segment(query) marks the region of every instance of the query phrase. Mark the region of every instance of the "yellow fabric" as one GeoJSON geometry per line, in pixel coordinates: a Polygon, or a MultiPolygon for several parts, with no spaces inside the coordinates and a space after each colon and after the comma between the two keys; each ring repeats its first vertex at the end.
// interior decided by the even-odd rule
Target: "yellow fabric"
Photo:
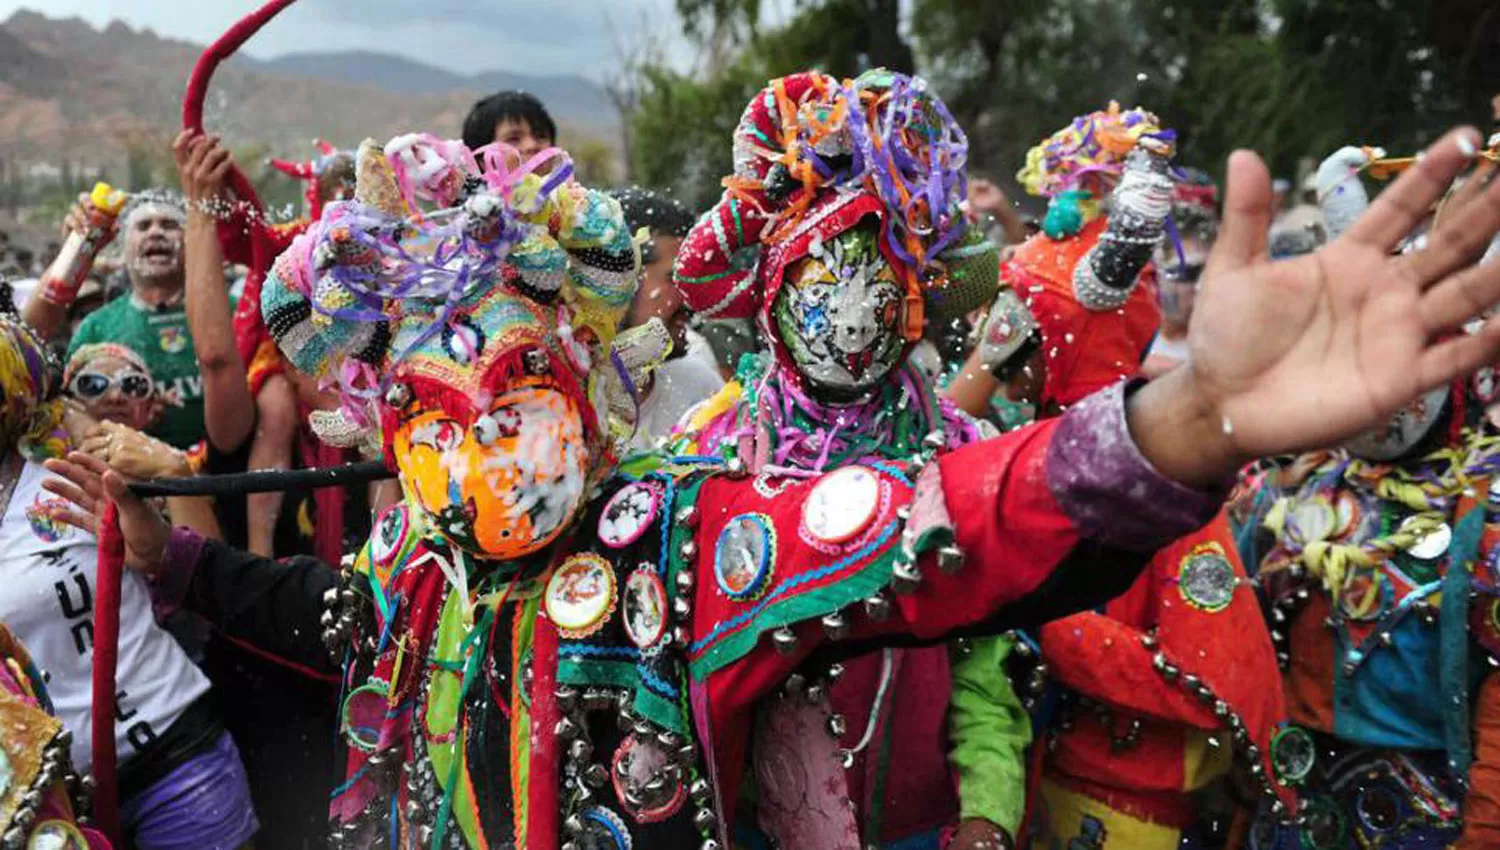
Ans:
{"type": "Polygon", "coordinates": [[[1184,790],[1191,791],[1201,789],[1229,771],[1234,761],[1227,734],[1223,733],[1208,733],[1195,729],[1189,729],[1184,742],[1184,790]],[[1211,748],[1208,744],[1208,738],[1216,735],[1221,746],[1211,748]]]}
{"type": "Polygon", "coordinates": [[[1088,796],[1071,792],[1045,779],[1040,788],[1046,816],[1038,825],[1039,833],[1033,845],[1034,850],[1177,850],[1182,839],[1181,830],[1150,823],[1127,816],[1088,796]]]}

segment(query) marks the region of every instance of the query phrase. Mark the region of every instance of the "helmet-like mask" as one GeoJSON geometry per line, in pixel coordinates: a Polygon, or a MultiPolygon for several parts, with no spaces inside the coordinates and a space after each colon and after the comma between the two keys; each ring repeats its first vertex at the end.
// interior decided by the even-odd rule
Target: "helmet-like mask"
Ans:
{"type": "Polygon", "coordinates": [[[615,456],[609,421],[609,382],[617,381],[609,348],[616,324],[633,292],[639,256],[614,199],[567,182],[567,161],[545,178],[513,170],[519,159],[501,144],[471,153],[459,143],[409,135],[380,148],[368,141],[359,152],[356,197],[327,205],[319,222],[279,259],[261,299],[266,323],[295,367],[339,386],[345,403],[338,416],[319,420],[322,436],[346,444],[363,439],[380,445],[400,474],[403,489],[430,529],[472,555],[498,559],[520,558],[546,547],[570,525],[591,486],[607,473],[615,456]]]}

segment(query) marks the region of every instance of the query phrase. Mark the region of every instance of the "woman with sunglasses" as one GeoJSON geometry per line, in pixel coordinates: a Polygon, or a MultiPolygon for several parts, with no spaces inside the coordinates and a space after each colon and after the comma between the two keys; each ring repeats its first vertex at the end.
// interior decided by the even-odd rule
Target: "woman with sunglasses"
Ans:
{"type": "Polygon", "coordinates": [[[148,429],[174,400],[156,386],[143,359],[131,349],[115,343],[97,343],[80,346],[69,359],[65,374],[65,393],[84,405],[91,416],[101,421],[111,421],[142,431],[148,429]]]}
{"type": "MultiPolygon", "coordinates": [[[[67,363],[63,384],[67,426],[79,450],[134,478],[180,477],[198,474],[198,465],[190,454],[144,433],[159,420],[163,409],[178,402],[172,393],[162,391],[151,377],[144,360],[131,349],[113,342],[81,345],[67,363]]],[[[185,497],[167,500],[166,508],[175,521],[189,526],[215,540],[223,537],[210,499],[185,497]]],[[[192,627],[172,622],[168,628],[196,658],[203,638],[192,627]]]]}

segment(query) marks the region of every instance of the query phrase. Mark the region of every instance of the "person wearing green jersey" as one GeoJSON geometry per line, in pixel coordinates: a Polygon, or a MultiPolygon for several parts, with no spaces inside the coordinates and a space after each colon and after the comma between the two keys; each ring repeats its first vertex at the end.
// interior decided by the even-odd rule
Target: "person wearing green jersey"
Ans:
{"type": "Polygon", "coordinates": [[[155,383],[180,399],[180,405],[168,408],[148,433],[178,448],[187,448],[204,438],[203,385],[184,306],[183,230],[186,214],[181,199],[161,189],[136,193],[120,217],[124,238],[124,262],[131,284],[130,292],[99,309],[83,321],[69,344],[69,354],[84,344],[107,342],[123,345],[138,354],[147,365],[155,383]]]}

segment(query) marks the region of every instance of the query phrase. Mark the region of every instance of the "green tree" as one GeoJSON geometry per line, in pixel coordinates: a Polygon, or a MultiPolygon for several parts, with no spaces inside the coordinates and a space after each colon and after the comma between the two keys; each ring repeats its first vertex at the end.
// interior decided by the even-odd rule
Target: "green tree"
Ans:
{"type": "Polygon", "coordinates": [[[772,77],[812,67],[846,77],[879,64],[928,76],[968,134],[970,170],[1007,181],[1023,163],[1025,150],[1076,115],[1105,107],[1110,100],[1151,109],[1179,133],[1180,161],[1216,172],[1233,148],[1252,147],[1266,156],[1275,172],[1291,176],[1302,157],[1320,158],[1345,143],[1380,144],[1395,153],[1410,153],[1455,122],[1488,123],[1490,99],[1500,87],[1500,5],[1491,0],[906,0],[798,0],[795,17],[775,29],[759,28],[760,0],[676,0],[687,33],[712,55],[705,72],[683,74],[657,64],[643,70],[642,94],[629,121],[635,135],[631,159],[640,182],[673,188],[700,207],[717,194],[717,179],[729,170],[729,135],[748,97],[772,77]]]}

